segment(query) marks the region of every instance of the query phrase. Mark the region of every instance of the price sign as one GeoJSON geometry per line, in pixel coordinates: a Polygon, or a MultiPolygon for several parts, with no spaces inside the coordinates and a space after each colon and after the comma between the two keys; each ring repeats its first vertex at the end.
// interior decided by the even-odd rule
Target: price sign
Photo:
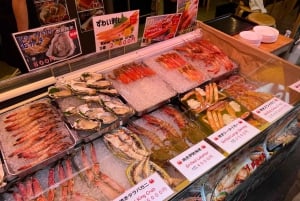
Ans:
{"type": "Polygon", "coordinates": [[[128,200],[137,201],[149,201],[164,200],[166,199],[174,193],[173,191],[164,181],[158,174],[159,173],[154,173],[149,177],[140,182],[136,185],[126,191],[121,195],[117,198],[113,200],[116,201],[130,201],[128,200]]]}
{"type": "Polygon", "coordinates": [[[187,150],[170,160],[171,164],[183,174],[189,181],[193,181],[194,180],[202,175],[221,161],[225,158],[221,153],[216,150],[210,145],[206,142],[205,141],[201,141],[187,150]]]}
{"type": "Polygon", "coordinates": [[[208,139],[215,143],[217,145],[224,150],[229,154],[233,152],[243,145],[255,136],[260,132],[260,130],[241,119],[239,118],[237,119],[221,129],[209,136],[208,139]]]}
{"type": "Polygon", "coordinates": [[[138,36],[139,14],[139,10],[130,11],[121,13],[116,13],[107,15],[95,16],[93,18],[93,27],[94,31],[95,39],[96,52],[101,52],[132,44],[137,42],[138,36]]]}
{"type": "Polygon", "coordinates": [[[298,92],[299,94],[300,92],[300,80],[295,83],[289,86],[290,88],[298,92]]]}
{"type": "Polygon", "coordinates": [[[285,114],[293,108],[294,107],[278,98],[275,97],[270,100],[253,111],[252,112],[262,118],[269,122],[273,122],[285,114]]]}
{"type": "Polygon", "coordinates": [[[142,47],[154,43],[170,39],[171,38],[175,37],[176,32],[178,27],[181,16],[181,13],[174,13],[176,14],[171,14],[155,16],[147,17],[146,20],[142,41],[141,45],[142,47]]]}
{"type": "Polygon", "coordinates": [[[65,21],[61,23],[57,23],[33,29],[28,30],[23,32],[18,32],[13,34],[14,39],[29,71],[48,66],[67,60],[82,54],[77,28],[76,22],[73,18],[73,20],[65,21]]]}

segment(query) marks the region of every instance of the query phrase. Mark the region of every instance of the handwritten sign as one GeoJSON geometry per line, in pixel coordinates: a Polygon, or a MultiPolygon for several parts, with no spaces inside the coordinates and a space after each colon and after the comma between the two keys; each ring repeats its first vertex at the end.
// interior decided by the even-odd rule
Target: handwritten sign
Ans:
{"type": "Polygon", "coordinates": [[[273,122],[284,115],[294,107],[278,98],[275,97],[273,98],[262,105],[254,110],[255,111],[251,111],[255,114],[269,122],[273,122]]]}
{"type": "Polygon", "coordinates": [[[299,94],[300,92],[300,80],[295,83],[289,86],[290,88],[298,92],[299,94]]]}
{"type": "Polygon", "coordinates": [[[239,118],[238,118],[226,126],[209,136],[208,139],[215,143],[217,145],[229,154],[233,152],[242,146],[247,142],[254,137],[259,133],[260,133],[260,130],[253,126],[249,124],[245,121],[239,118]]]}
{"type": "Polygon", "coordinates": [[[220,162],[225,158],[221,153],[216,150],[210,145],[206,142],[205,141],[201,141],[187,150],[170,160],[171,164],[177,169],[190,181],[192,181],[196,179],[220,162]]]}
{"type": "Polygon", "coordinates": [[[169,39],[175,37],[180,20],[181,14],[182,13],[177,13],[173,14],[170,14],[157,16],[147,17],[146,20],[141,46],[144,46],[169,39]]]}
{"type": "Polygon", "coordinates": [[[29,71],[48,66],[58,63],[77,56],[82,54],[78,33],[76,24],[75,20],[70,20],[64,22],[32,29],[22,32],[18,32],[13,34],[14,39],[29,71]]]}
{"type": "Polygon", "coordinates": [[[113,200],[116,201],[130,201],[128,200],[137,201],[149,201],[164,200],[170,196],[174,193],[173,191],[164,181],[158,174],[159,173],[155,173],[146,179],[145,179],[126,191],[121,195],[117,198],[113,200]]]}
{"type": "Polygon", "coordinates": [[[139,10],[131,11],[106,15],[97,16],[93,17],[93,27],[94,31],[95,39],[96,52],[101,52],[113,49],[131,44],[136,43],[138,39],[139,12],[139,10]]]}

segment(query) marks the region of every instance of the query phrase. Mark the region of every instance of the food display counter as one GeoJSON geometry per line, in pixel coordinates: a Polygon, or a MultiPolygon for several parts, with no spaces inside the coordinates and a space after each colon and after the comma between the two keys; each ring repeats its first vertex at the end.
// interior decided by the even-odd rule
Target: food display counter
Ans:
{"type": "Polygon", "coordinates": [[[13,104],[1,108],[0,121],[1,125],[0,134],[2,164],[1,187],[1,200],[135,200],[199,200],[208,201],[237,200],[253,187],[257,185],[272,172],[274,165],[283,161],[298,143],[300,124],[299,68],[272,54],[247,45],[234,38],[200,22],[195,31],[101,62],[58,76],[46,77],[47,83],[33,82],[32,86],[35,90],[27,86],[14,88],[3,92],[0,99],[7,104],[13,98],[13,104]],[[15,100],[27,94],[26,89],[31,96],[19,102],[15,100]]]}

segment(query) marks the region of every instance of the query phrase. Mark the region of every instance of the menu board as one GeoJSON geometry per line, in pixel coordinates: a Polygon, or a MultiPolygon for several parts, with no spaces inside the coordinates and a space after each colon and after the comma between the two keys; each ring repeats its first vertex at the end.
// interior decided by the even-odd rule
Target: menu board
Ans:
{"type": "Polygon", "coordinates": [[[104,15],[105,13],[104,5],[103,0],[75,0],[78,18],[79,19],[80,27],[82,32],[89,31],[93,30],[93,26],[92,19],[95,15],[96,16],[104,15]]]}
{"type": "Polygon", "coordinates": [[[76,23],[74,19],[72,20],[32,29],[22,32],[13,33],[13,36],[19,50],[29,71],[35,70],[44,67],[58,63],[77,56],[82,54],[76,23]]]}
{"type": "Polygon", "coordinates": [[[177,13],[182,13],[182,14],[180,22],[178,29],[177,34],[182,34],[187,33],[193,30],[196,26],[197,16],[198,12],[198,8],[199,0],[177,0],[177,13]]]}
{"type": "Polygon", "coordinates": [[[96,52],[101,52],[113,49],[131,44],[136,43],[138,39],[139,12],[139,10],[132,11],[124,12],[112,14],[93,17],[93,24],[95,39],[96,52]]]}
{"type": "Polygon", "coordinates": [[[161,15],[159,16],[147,17],[146,20],[141,46],[146,46],[151,44],[154,43],[162,41],[175,37],[180,20],[181,14],[182,13],[177,13],[173,14],[161,15]]]}
{"type": "Polygon", "coordinates": [[[67,7],[66,0],[35,0],[34,2],[36,9],[39,21],[40,21],[41,25],[45,25],[49,24],[54,23],[65,21],[70,19],[67,7]]]}

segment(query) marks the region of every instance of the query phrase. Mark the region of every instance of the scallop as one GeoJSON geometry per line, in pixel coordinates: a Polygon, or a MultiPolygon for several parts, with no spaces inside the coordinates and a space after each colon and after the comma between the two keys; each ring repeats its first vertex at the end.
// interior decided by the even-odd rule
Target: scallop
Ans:
{"type": "Polygon", "coordinates": [[[99,121],[87,119],[81,118],[78,119],[74,122],[73,127],[77,130],[85,130],[90,131],[95,130],[95,131],[99,129],[101,125],[101,123],[99,121]]]}
{"type": "Polygon", "coordinates": [[[66,86],[62,85],[60,86],[50,86],[48,89],[48,96],[52,98],[56,98],[67,97],[72,95],[72,92],[70,88],[66,86]]]}

